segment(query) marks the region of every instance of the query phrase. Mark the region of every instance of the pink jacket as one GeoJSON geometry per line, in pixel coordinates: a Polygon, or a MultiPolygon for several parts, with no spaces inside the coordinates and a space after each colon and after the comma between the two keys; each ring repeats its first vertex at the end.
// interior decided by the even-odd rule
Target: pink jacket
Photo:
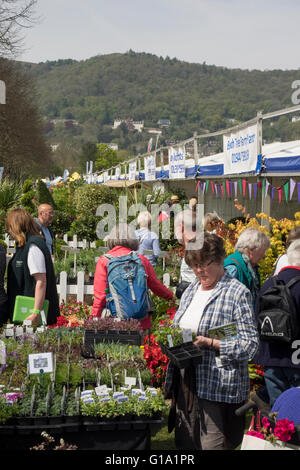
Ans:
{"type": "MultiPolygon", "coordinates": [[[[107,265],[109,260],[103,256],[101,256],[97,263],[94,280],[94,298],[92,315],[100,317],[106,303],[106,296],[105,289],[107,289],[107,265]]],[[[170,300],[174,297],[173,292],[166,288],[157,278],[153,267],[146,257],[138,255],[144,266],[147,277],[147,285],[154,294],[167,300],[170,300]]],[[[128,254],[131,250],[127,247],[117,246],[108,252],[109,255],[116,256],[120,256],[128,254]]],[[[142,328],[146,329],[151,327],[150,314],[145,319],[141,321],[142,328]]]]}

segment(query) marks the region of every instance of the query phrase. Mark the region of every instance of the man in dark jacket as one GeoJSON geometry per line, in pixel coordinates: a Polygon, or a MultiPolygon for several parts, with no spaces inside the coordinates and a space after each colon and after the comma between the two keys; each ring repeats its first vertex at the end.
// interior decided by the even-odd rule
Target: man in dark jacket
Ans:
{"type": "MultiPolygon", "coordinates": [[[[266,387],[269,395],[271,408],[278,397],[286,390],[292,387],[300,387],[300,336],[299,334],[299,339],[297,339],[290,344],[281,344],[261,341],[258,352],[253,362],[264,366],[265,370],[265,375],[264,375],[266,387]]],[[[280,270],[278,275],[279,279],[287,283],[292,279],[300,275],[300,240],[296,240],[290,246],[287,251],[289,265],[280,270]]],[[[291,287],[291,292],[299,317],[299,326],[300,324],[300,280],[291,287]]],[[[258,297],[262,296],[267,289],[272,286],[272,277],[265,282],[260,291],[258,297]]]]}

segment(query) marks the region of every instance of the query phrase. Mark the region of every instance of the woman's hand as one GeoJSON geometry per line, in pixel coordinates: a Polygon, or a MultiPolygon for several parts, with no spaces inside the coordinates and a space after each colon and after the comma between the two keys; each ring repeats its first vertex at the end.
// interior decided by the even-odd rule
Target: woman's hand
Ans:
{"type": "Polygon", "coordinates": [[[202,336],[197,336],[196,338],[196,342],[195,340],[194,345],[200,348],[205,347],[210,347],[213,339],[202,336]]]}
{"type": "Polygon", "coordinates": [[[32,314],[25,319],[26,320],[28,320],[32,322],[32,326],[38,326],[39,322],[39,314],[36,314],[34,313],[32,314]]]}

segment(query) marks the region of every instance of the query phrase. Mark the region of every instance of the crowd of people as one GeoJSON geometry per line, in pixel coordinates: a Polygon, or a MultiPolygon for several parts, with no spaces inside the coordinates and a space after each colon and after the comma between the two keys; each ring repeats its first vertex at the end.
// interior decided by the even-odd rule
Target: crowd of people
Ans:
{"type": "MultiPolygon", "coordinates": [[[[149,289],[157,296],[179,304],[174,319],[174,325],[192,332],[196,335],[195,346],[202,349],[202,363],[185,369],[179,369],[169,362],[165,385],[166,397],[172,398],[172,422],[168,428],[175,428],[175,440],[177,449],[200,449],[205,450],[234,449],[242,442],[246,417],[237,415],[236,411],[249,399],[250,385],[248,366],[250,361],[264,366],[264,388],[252,395],[251,399],[269,411],[278,410],[291,416],[292,412],[282,411],[282,395],[292,391],[299,401],[300,373],[300,360],[294,350],[299,343],[262,340],[258,326],[264,298],[273,286],[273,279],[282,286],[291,283],[290,296],[298,316],[299,331],[295,332],[300,341],[300,227],[293,229],[288,236],[286,253],[278,259],[271,277],[262,285],[258,267],[271,243],[265,232],[253,227],[245,229],[237,240],[234,253],[226,256],[223,239],[219,232],[222,220],[216,213],[209,213],[199,222],[196,210],[197,198],[190,199],[188,210],[174,210],[174,206],[180,203],[178,196],[173,196],[159,216],[160,222],[172,216],[174,223],[174,234],[185,250],[180,269],[180,276],[175,295],[156,277],[155,268],[160,254],[159,235],[151,230],[151,214],[146,211],[140,213],[137,220],[139,228],[135,231],[127,224],[116,225],[106,239],[109,251],[98,259],[94,279],[94,297],[92,315],[98,317],[108,315],[139,318],[144,331],[151,329],[151,314],[153,310],[149,289]],[[215,329],[231,326],[231,335],[221,336],[215,329]]],[[[35,220],[23,209],[12,210],[7,216],[6,229],[16,242],[16,252],[7,265],[7,294],[4,285],[6,262],[5,252],[0,245],[0,324],[12,319],[16,295],[34,297],[34,307],[27,319],[37,324],[45,298],[49,301],[47,325],[55,324],[59,315],[59,305],[53,266],[53,235],[50,228],[54,213],[52,206],[44,204],[38,208],[38,216],[35,220]]]]}

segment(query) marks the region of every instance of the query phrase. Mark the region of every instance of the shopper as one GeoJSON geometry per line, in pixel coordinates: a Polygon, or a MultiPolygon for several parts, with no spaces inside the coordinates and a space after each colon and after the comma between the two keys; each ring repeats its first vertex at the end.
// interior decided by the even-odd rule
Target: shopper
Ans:
{"type": "Polygon", "coordinates": [[[160,248],[159,239],[158,235],[150,230],[151,226],[151,214],[147,211],[142,211],[138,216],[137,221],[140,228],[135,232],[136,236],[139,241],[139,247],[137,253],[145,256],[153,266],[156,266],[160,253],[160,248]],[[144,254],[144,251],[148,250],[153,251],[153,254],[144,254]]]}
{"type": "Polygon", "coordinates": [[[253,299],[253,306],[255,306],[256,299],[260,288],[260,277],[258,267],[259,262],[264,258],[266,251],[270,245],[270,241],[267,235],[258,229],[251,227],[244,230],[239,237],[235,246],[235,252],[227,257],[224,262],[224,266],[230,275],[244,284],[251,292],[253,299]]]}
{"type": "Polygon", "coordinates": [[[55,277],[51,256],[46,244],[36,227],[34,220],[24,209],[15,209],[8,213],[6,221],[6,229],[16,242],[16,252],[8,264],[7,287],[9,306],[9,316],[12,320],[16,295],[34,297],[34,310],[32,314],[28,316],[27,320],[31,320],[33,324],[38,323],[41,310],[45,299],[49,299],[49,305],[47,321],[48,325],[56,323],[56,320],[59,315],[59,302],[57,292],[55,277]]]}
{"type": "Polygon", "coordinates": [[[242,440],[244,431],[244,417],[235,416],[235,412],[249,397],[250,387],[248,363],[257,351],[258,340],[253,313],[250,291],[241,283],[229,275],[223,268],[225,253],[222,237],[205,232],[199,249],[187,249],[185,255],[186,262],[194,271],[196,279],[186,290],[182,296],[179,308],[174,318],[174,326],[191,330],[198,336],[194,344],[203,351],[202,363],[187,369],[178,370],[173,364],[169,363],[166,379],[166,395],[173,398],[176,405],[175,430],[175,440],[177,449],[226,450],[236,448],[242,440]],[[223,340],[210,337],[209,329],[233,323],[237,332],[223,340]]]}
{"type": "MultiPolygon", "coordinates": [[[[107,239],[107,245],[109,249],[108,253],[100,257],[97,263],[94,280],[94,299],[92,315],[95,316],[101,317],[103,311],[106,306],[106,298],[108,285],[107,282],[107,266],[110,258],[119,257],[127,255],[138,250],[139,242],[135,235],[134,229],[126,224],[120,224],[113,228],[107,239]]],[[[173,293],[164,286],[157,278],[154,270],[148,259],[141,255],[137,255],[141,261],[145,270],[147,281],[147,286],[154,294],[167,300],[175,300],[173,293]]],[[[151,327],[151,323],[150,314],[148,313],[147,317],[140,322],[143,329],[147,329],[151,327]]]]}

